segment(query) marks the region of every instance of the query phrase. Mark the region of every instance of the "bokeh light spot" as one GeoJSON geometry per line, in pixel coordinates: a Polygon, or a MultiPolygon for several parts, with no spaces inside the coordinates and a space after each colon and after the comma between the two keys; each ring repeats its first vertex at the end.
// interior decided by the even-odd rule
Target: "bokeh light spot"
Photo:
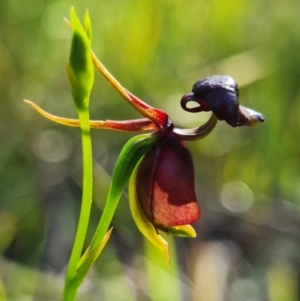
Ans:
{"type": "Polygon", "coordinates": [[[70,156],[72,148],[71,142],[67,136],[59,132],[52,130],[48,130],[40,133],[35,137],[33,144],[33,149],[36,156],[43,161],[50,163],[54,163],[61,162],[65,160],[70,156]]]}
{"type": "Polygon", "coordinates": [[[240,181],[232,181],[227,183],[222,187],[220,195],[220,199],[223,206],[228,210],[236,213],[240,213],[247,210],[252,204],[254,200],[254,198],[252,190],[244,183],[240,181]]]}

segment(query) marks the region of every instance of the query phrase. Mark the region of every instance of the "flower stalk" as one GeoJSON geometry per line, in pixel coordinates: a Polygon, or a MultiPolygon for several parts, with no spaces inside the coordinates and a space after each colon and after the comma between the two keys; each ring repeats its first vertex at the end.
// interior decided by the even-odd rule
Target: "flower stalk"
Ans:
{"type": "Polygon", "coordinates": [[[63,298],[64,301],[73,301],[76,297],[78,289],[83,279],[78,278],[78,267],[83,249],[90,217],[91,206],[93,189],[92,184],[93,179],[92,160],[92,149],[90,133],[89,114],[89,99],[94,80],[94,73],[93,64],[90,55],[90,41],[91,31],[88,13],[86,14],[85,21],[85,27],[84,29],[77,17],[74,9],[71,9],[71,15],[73,36],[69,64],[67,68],[72,94],[79,118],[79,124],[81,131],[83,162],[83,174],[82,199],[80,213],[75,238],[66,274],[63,298]]]}

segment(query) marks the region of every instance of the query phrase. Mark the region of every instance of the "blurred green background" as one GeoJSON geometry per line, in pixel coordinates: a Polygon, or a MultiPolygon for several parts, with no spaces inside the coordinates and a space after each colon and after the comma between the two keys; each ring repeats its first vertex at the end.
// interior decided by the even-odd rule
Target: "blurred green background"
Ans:
{"type": "MultiPolygon", "coordinates": [[[[208,115],[183,112],[179,104],[181,96],[190,91],[193,84],[199,79],[216,74],[232,75],[240,85],[240,103],[264,114],[268,122],[254,128],[232,128],[221,122],[210,136],[201,141],[186,143],[194,158],[197,194],[202,210],[202,218],[194,225],[198,235],[197,239],[176,239],[180,285],[178,300],[233,301],[289,301],[300,300],[300,221],[300,148],[298,139],[300,104],[300,2],[293,0],[280,1],[162,0],[122,0],[82,1],[2,0],[0,6],[0,222],[0,300],[59,300],[62,290],[64,273],[71,249],[80,203],[81,147],[79,130],[58,125],[44,119],[23,102],[24,97],[34,101],[50,113],[71,118],[76,117],[65,68],[68,61],[71,33],[63,18],[68,16],[72,4],[80,17],[89,8],[93,27],[93,49],[106,66],[126,88],[152,105],[167,111],[178,127],[196,127],[207,120],[208,115]]],[[[131,218],[125,192],[114,220],[115,228],[111,239],[81,290],[80,300],[151,300],[151,294],[148,283],[142,238],[131,218]]],[[[130,134],[93,130],[92,135],[95,166],[95,202],[89,234],[95,229],[105,198],[116,158],[130,134]]],[[[123,119],[139,117],[97,72],[91,102],[91,119],[123,119]]],[[[168,271],[159,279],[166,284],[167,294],[156,301],[175,300],[172,292],[179,292],[173,285],[168,286],[168,271]]]]}

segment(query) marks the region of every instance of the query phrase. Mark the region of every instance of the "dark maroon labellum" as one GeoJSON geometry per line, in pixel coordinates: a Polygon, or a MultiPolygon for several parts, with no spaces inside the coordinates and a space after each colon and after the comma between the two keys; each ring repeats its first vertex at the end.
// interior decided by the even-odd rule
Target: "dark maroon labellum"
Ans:
{"type": "Polygon", "coordinates": [[[240,106],[238,97],[239,95],[238,86],[235,80],[228,76],[221,76],[219,75],[206,78],[198,81],[193,85],[192,92],[184,95],[181,100],[181,107],[188,112],[193,112],[212,111],[219,120],[224,120],[233,127],[240,126],[251,126],[265,121],[264,116],[260,113],[254,111],[245,107],[240,106]],[[200,106],[191,108],[187,107],[188,102],[197,102],[200,106]]]}
{"type": "Polygon", "coordinates": [[[196,82],[193,86],[192,93],[184,95],[181,101],[181,105],[184,110],[192,112],[213,111],[219,120],[225,120],[229,124],[234,127],[238,125],[239,113],[238,86],[234,79],[228,76],[212,76],[196,82]],[[196,108],[189,109],[186,105],[190,100],[196,102],[201,105],[196,108]]]}
{"type": "Polygon", "coordinates": [[[217,76],[208,77],[202,80],[197,81],[193,86],[192,91],[196,97],[199,97],[204,96],[208,93],[214,91],[218,89],[222,89],[231,91],[237,95],[239,97],[238,86],[235,80],[229,76],[225,76],[215,75],[217,76]]]}
{"type": "Polygon", "coordinates": [[[166,231],[169,227],[183,225],[192,223],[198,220],[200,216],[200,209],[196,197],[194,187],[194,169],[191,154],[183,145],[179,139],[174,133],[170,133],[159,141],[153,150],[146,155],[140,165],[137,177],[137,193],[140,205],[147,218],[153,223],[156,228],[166,231]]]}

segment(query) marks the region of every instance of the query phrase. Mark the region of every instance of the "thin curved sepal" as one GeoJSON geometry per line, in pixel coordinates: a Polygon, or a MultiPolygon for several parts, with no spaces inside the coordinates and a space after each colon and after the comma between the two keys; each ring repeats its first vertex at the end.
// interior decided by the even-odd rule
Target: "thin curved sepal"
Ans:
{"type": "Polygon", "coordinates": [[[107,69],[92,51],[92,59],[95,67],[106,79],[121,96],[130,104],[141,114],[145,117],[149,119],[161,129],[164,129],[171,121],[166,113],[149,105],[134,95],[122,86],[115,78],[107,69]]]}
{"type": "Polygon", "coordinates": [[[147,218],[141,208],[138,200],[136,184],[137,180],[136,178],[138,173],[138,170],[141,160],[135,168],[130,178],[129,185],[129,203],[131,212],[134,220],[138,228],[143,235],[160,251],[166,260],[167,263],[170,264],[169,249],[168,243],[157,233],[157,230],[151,222],[147,218]]]}
{"type": "MultiPolygon", "coordinates": [[[[129,91],[122,86],[97,57],[91,49],[92,60],[95,67],[106,79],[121,96],[129,103],[141,114],[145,117],[149,119],[156,125],[158,129],[164,129],[168,126],[171,121],[168,115],[164,112],[149,105],[137,97],[129,91]]],[[[65,18],[65,22],[72,28],[73,28],[72,22],[66,19],[65,18]]],[[[88,35],[88,30],[86,34],[88,35]]]]}
{"type": "MultiPolygon", "coordinates": [[[[89,121],[90,125],[90,128],[97,129],[101,129],[121,131],[128,132],[137,132],[154,131],[158,130],[157,126],[148,119],[144,118],[143,119],[125,120],[124,121],[106,120],[105,121],[99,120],[95,121],[91,120],[89,121]]],[[[40,107],[36,104],[28,100],[23,101],[32,106],[36,111],[46,118],[56,123],[68,126],[75,127],[80,127],[80,123],[79,119],[75,119],[65,118],[53,115],[47,112],[40,107]]]]}

